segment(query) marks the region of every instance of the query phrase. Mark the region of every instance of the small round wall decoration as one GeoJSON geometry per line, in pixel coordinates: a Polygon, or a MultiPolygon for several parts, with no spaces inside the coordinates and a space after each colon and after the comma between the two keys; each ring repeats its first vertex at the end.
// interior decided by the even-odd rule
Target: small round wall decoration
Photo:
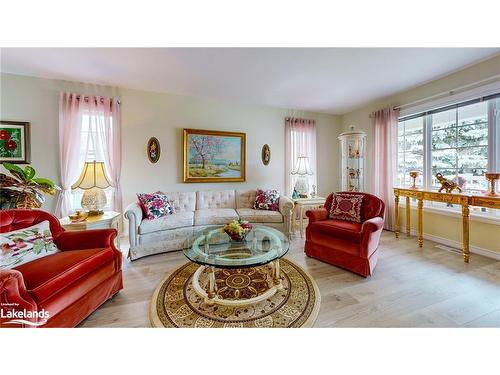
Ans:
{"type": "Polygon", "coordinates": [[[151,137],[148,142],[147,145],[147,154],[148,158],[151,163],[155,163],[159,160],[160,156],[160,144],[157,138],[153,137],[151,137]]]}
{"type": "Polygon", "coordinates": [[[270,148],[268,144],[264,144],[262,148],[261,156],[263,164],[267,166],[270,162],[271,156],[271,152],[270,148]]]}

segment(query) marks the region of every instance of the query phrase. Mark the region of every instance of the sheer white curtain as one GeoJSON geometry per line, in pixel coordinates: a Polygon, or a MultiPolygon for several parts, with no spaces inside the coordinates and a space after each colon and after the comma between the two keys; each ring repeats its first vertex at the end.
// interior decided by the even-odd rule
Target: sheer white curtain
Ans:
{"type": "Polygon", "coordinates": [[[309,165],[315,175],[309,177],[310,186],[315,185],[317,190],[317,176],[316,147],[316,128],[314,120],[295,118],[285,118],[285,183],[286,195],[291,196],[295,182],[296,176],[291,175],[292,170],[295,168],[298,156],[307,156],[309,159],[309,165]]]}
{"type": "Polygon", "coordinates": [[[384,229],[392,231],[395,229],[395,214],[393,188],[395,181],[394,177],[397,172],[397,139],[399,110],[387,108],[371,113],[372,125],[373,153],[371,161],[372,179],[372,190],[374,194],[384,201],[386,208],[384,229]]]}
{"type": "Polygon", "coordinates": [[[98,96],[87,96],[71,93],[61,93],[59,130],[60,142],[60,155],[62,190],[59,196],[55,214],[62,218],[72,212],[71,201],[71,185],[75,183],[80,175],[86,158],[92,144],[95,160],[104,162],[108,179],[113,187],[113,193],[112,210],[120,212],[122,207],[120,179],[121,171],[121,114],[119,100],[115,98],[110,98],[98,96]],[[82,121],[85,116],[88,123],[88,133],[82,132],[82,121]]]}
{"type": "Polygon", "coordinates": [[[96,160],[100,160],[104,161],[107,176],[113,188],[113,193],[112,210],[122,212],[122,195],[120,182],[121,170],[121,159],[122,155],[121,148],[121,114],[119,101],[115,98],[95,97],[95,100],[89,100],[89,136],[93,138],[96,155],[96,160]]]}
{"type": "Polygon", "coordinates": [[[67,216],[72,211],[71,206],[71,185],[76,182],[82,170],[84,162],[84,157],[81,151],[81,142],[80,140],[82,128],[82,118],[84,107],[76,94],[68,93],[60,93],[59,112],[59,152],[61,180],[61,185],[62,189],[59,193],[56,206],[56,216],[61,217],[67,216]]]}

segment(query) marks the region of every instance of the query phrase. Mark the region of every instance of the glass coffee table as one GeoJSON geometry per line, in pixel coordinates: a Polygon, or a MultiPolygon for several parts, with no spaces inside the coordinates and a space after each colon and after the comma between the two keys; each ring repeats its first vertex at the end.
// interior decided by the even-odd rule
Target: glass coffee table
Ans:
{"type": "Polygon", "coordinates": [[[192,285],[197,294],[204,299],[207,304],[212,305],[216,303],[222,305],[235,306],[256,303],[271,297],[282,287],[279,259],[285,255],[289,249],[289,241],[283,233],[273,228],[261,225],[255,225],[243,241],[234,241],[222,230],[223,225],[208,227],[195,233],[184,242],[184,255],[191,261],[200,265],[193,276],[192,285]]]}

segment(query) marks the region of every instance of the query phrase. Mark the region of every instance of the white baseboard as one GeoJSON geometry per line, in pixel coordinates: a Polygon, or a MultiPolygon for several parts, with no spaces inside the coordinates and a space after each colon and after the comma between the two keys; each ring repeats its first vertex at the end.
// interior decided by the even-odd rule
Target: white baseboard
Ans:
{"type": "MultiPolygon", "coordinates": [[[[462,250],[464,244],[461,242],[429,234],[424,232],[423,234],[423,238],[431,241],[462,250]]],[[[475,246],[470,246],[469,248],[470,252],[476,254],[480,255],[497,260],[500,260],[500,253],[492,250],[479,247],[475,246]]],[[[417,236],[418,234],[417,230],[411,228],[410,234],[413,236],[417,236]]],[[[400,237],[405,236],[405,227],[400,232],[400,237]]]]}

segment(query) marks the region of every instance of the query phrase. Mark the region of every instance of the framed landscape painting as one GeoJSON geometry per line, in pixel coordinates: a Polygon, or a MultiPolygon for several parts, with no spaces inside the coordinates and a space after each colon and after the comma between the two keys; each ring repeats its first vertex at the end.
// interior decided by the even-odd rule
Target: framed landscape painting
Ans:
{"type": "Polygon", "coordinates": [[[241,182],[245,181],[245,166],[246,144],[245,133],[191,129],[184,129],[183,134],[183,162],[184,166],[183,171],[183,182],[241,182]]]}
{"type": "Polygon", "coordinates": [[[30,122],[6,121],[2,120],[0,123],[0,163],[5,162],[24,164],[30,164],[30,122]]]}

